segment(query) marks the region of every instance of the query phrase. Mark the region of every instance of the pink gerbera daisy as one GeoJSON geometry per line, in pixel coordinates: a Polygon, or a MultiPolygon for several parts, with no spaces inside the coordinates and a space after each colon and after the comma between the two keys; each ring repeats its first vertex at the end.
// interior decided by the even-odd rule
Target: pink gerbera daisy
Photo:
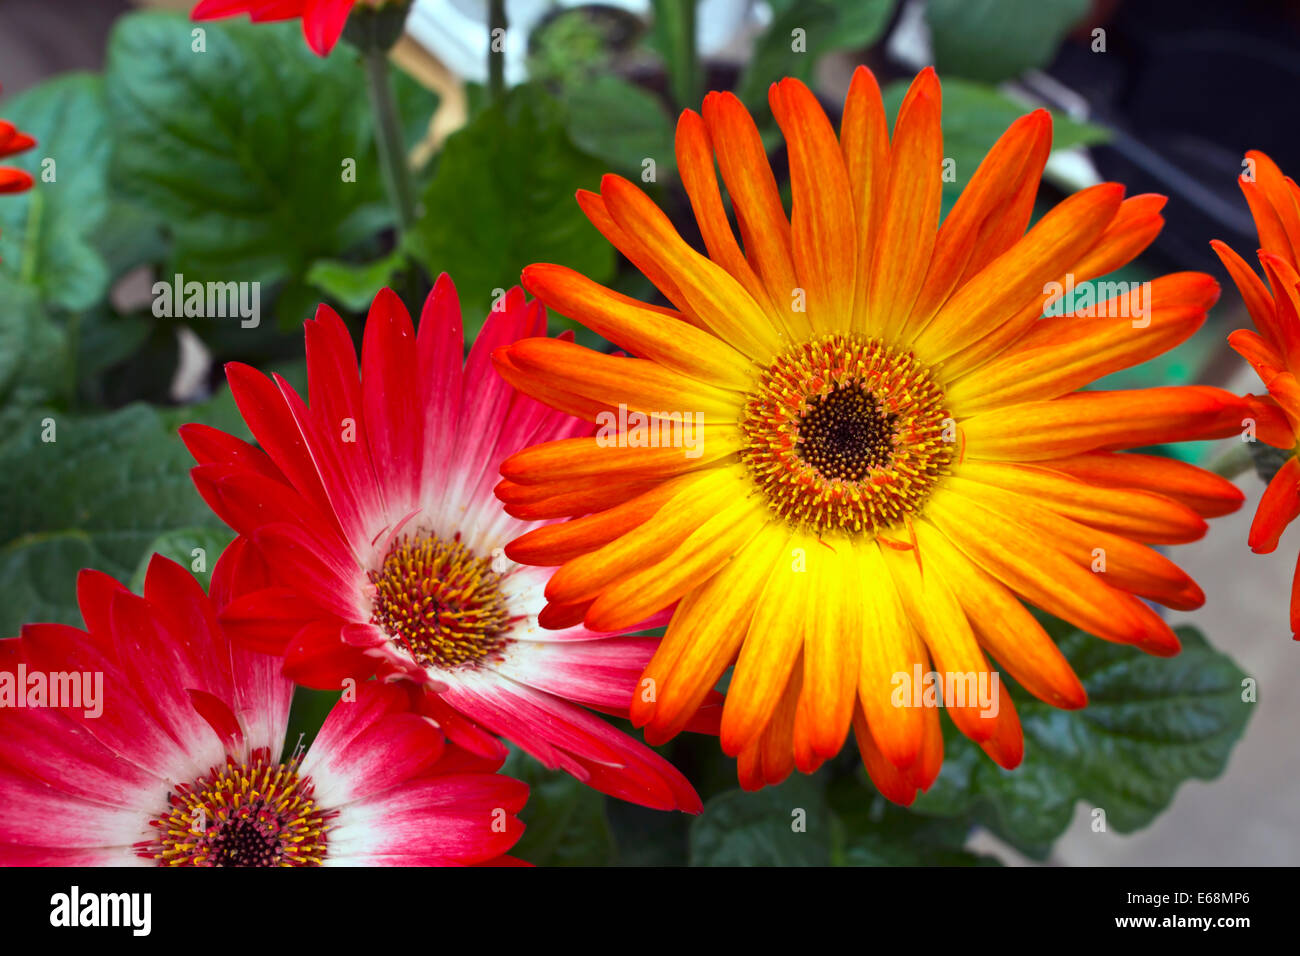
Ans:
{"type": "MultiPolygon", "coordinates": [[[[547,508],[523,519],[508,515],[493,493],[502,459],[525,445],[588,433],[592,426],[515,392],[492,369],[490,353],[519,339],[545,334],[546,310],[515,287],[489,316],[466,361],[455,286],[443,275],[425,304],[417,333],[400,299],[390,289],[379,292],[368,313],[360,366],[347,327],[324,305],[305,326],[309,405],[285,382],[236,363],[227,366],[227,381],[260,449],[207,426],[185,425],[181,434],[198,462],[193,474],[200,493],[249,546],[243,560],[257,561],[264,585],[237,596],[222,618],[238,640],[284,658],[284,675],[309,686],[332,689],[348,678],[411,679],[429,690],[426,707],[454,742],[498,756],[504,747],[479,728],[503,735],[549,767],[561,768],[603,792],[653,808],[699,811],[699,798],[684,777],[659,755],[578,705],[626,717],[637,685],[659,639],[594,632],[580,625],[539,619],[550,569],[518,566],[504,556],[506,542],[546,522],[547,508]]],[[[692,729],[717,731],[716,695],[692,729]]],[[[628,631],[656,626],[653,618],[628,631]]]]}
{"type": "Polygon", "coordinates": [[[0,865],[202,865],[206,866],[425,865],[515,862],[501,855],[516,842],[524,827],[514,816],[527,799],[526,785],[493,772],[499,765],[445,743],[435,723],[410,705],[419,701],[404,687],[368,682],[337,702],[310,748],[282,757],[293,684],[278,673],[278,661],[231,643],[217,619],[234,583],[236,548],[214,568],[212,601],[185,568],[157,555],[150,564],[142,598],[100,572],[82,571],[77,594],[87,630],[59,624],[27,625],[20,636],[0,643],[0,865]]]}

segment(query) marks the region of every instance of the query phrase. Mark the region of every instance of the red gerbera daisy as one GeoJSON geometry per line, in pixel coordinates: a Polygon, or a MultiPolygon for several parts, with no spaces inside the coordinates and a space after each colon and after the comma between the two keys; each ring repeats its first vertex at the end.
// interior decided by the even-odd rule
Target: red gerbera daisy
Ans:
{"type": "MultiPolygon", "coordinates": [[[[11,123],[0,119],[0,159],[28,150],[36,145],[36,140],[31,136],[21,132],[11,123]]],[[[32,176],[24,170],[0,165],[0,194],[21,192],[31,188],[34,182],[32,176]]]]}
{"type": "MultiPolygon", "coordinates": [[[[324,305],[305,327],[310,407],[288,384],[236,363],[226,366],[232,393],[262,450],[212,428],[189,424],[181,432],[196,461],[195,484],[217,513],[251,546],[245,560],[261,560],[266,585],[241,594],[223,614],[233,634],[261,650],[284,656],[284,674],[311,687],[338,687],[348,677],[410,678],[432,691],[427,706],[452,739],[478,750],[486,737],[463,717],[508,738],[550,767],[560,767],[606,793],[652,807],[698,811],[700,801],[685,778],[661,757],[576,704],[624,716],[658,640],[596,632],[578,625],[548,631],[538,621],[550,570],[518,566],[504,557],[504,544],[555,513],[542,502],[524,520],[507,514],[493,494],[501,460],[525,444],[587,433],[592,426],[518,394],[492,371],[491,351],[530,336],[545,335],[546,312],[515,287],[489,317],[464,364],[460,310],[453,283],[443,275],[424,306],[418,336],[400,299],[388,289],[376,296],[366,324],[360,369],[347,327],[324,305]]],[[[717,701],[693,727],[716,729],[717,701]]],[[[501,754],[501,742],[488,737],[487,753],[501,754]]],[[[625,630],[655,626],[652,619],[625,630]]]]}
{"type": "Polygon", "coordinates": [[[346,21],[357,0],[202,0],[193,9],[192,16],[194,20],[218,19],[247,14],[253,22],[301,19],[305,39],[311,49],[318,55],[323,57],[328,55],[342,34],[346,21]]]}
{"type": "MultiPolygon", "coordinates": [[[[1258,257],[1268,281],[1267,287],[1241,257],[1219,239],[1211,243],[1239,289],[1258,332],[1243,328],[1228,335],[1229,344],[1255,368],[1270,395],[1254,402],[1258,439],[1288,452],[1285,462],[1272,478],[1258,506],[1247,543],[1256,554],[1275,551],[1283,531],[1300,513],[1300,458],[1296,458],[1300,434],[1300,383],[1296,380],[1300,365],[1300,188],[1264,153],[1249,151],[1246,156],[1249,167],[1238,180],[1257,226],[1260,245],[1258,257]]],[[[1298,563],[1291,596],[1290,625],[1294,638],[1300,641],[1300,567],[1298,563]]]]}
{"type": "Polygon", "coordinates": [[[278,674],[278,661],[231,643],[218,622],[217,609],[230,596],[238,548],[214,568],[212,601],[185,568],[155,555],[141,598],[100,572],[83,571],[77,587],[86,630],[58,624],[27,625],[20,636],[0,643],[0,865],[198,865],[207,866],[418,865],[499,862],[524,829],[514,815],[526,801],[527,786],[492,772],[500,765],[445,744],[434,722],[409,707],[413,698],[401,687],[369,682],[336,704],[310,748],[282,757],[293,684],[278,674]]]}

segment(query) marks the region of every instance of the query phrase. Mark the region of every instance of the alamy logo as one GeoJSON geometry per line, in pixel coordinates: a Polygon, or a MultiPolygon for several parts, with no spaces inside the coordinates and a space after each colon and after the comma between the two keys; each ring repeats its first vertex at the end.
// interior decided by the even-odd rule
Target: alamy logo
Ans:
{"type": "Polygon", "coordinates": [[[78,886],[73,885],[68,893],[56,893],[51,898],[50,925],[56,927],[131,927],[134,936],[149,936],[151,929],[151,893],[81,893],[78,886]]]}
{"type": "Polygon", "coordinates": [[[1081,318],[1106,317],[1131,318],[1133,328],[1147,328],[1151,320],[1151,291],[1149,282],[1109,281],[1087,282],[1076,286],[1074,274],[1066,274],[1064,282],[1049,282],[1044,285],[1043,293],[1050,297],[1044,306],[1043,313],[1046,317],[1069,316],[1081,318]]]}
{"type": "Polygon", "coordinates": [[[595,418],[600,427],[596,435],[597,444],[602,447],[682,447],[686,458],[698,458],[702,453],[704,413],[658,411],[649,413],[628,410],[626,404],[619,404],[617,414],[611,411],[600,411],[595,418]]]}
{"type": "Polygon", "coordinates": [[[29,671],[25,662],[20,662],[14,671],[0,671],[0,708],[80,708],[86,718],[99,718],[103,710],[103,672],[57,672],[29,671]]]}
{"type": "Polygon", "coordinates": [[[892,691],[891,702],[894,707],[978,707],[983,716],[994,717],[998,714],[1000,697],[999,693],[1000,677],[996,671],[967,672],[922,672],[921,663],[915,663],[911,673],[899,671],[891,676],[892,691]]]}
{"type": "Polygon", "coordinates": [[[172,283],[157,281],[152,288],[154,299],[152,310],[154,316],[161,318],[216,318],[239,317],[241,328],[256,328],[260,323],[260,282],[211,282],[185,281],[183,274],[177,273],[172,283]]]}

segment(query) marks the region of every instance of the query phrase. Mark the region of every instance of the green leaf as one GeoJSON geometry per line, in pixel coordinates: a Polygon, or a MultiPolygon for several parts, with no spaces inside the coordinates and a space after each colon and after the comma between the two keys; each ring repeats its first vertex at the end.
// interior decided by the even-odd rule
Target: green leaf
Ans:
{"type": "Polygon", "coordinates": [[[690,864],[696,866],[829,866],[836,821],[817,782],[801,774],[796,774],[782,784],[765,788],[753,793],[733,790],[710,799],[692,825],[690,836],[690,864]]]}
{"type": "MultiPolygon", "coordinates": [[[[102,303],[75,318],[76,371],[78,399],[89,404],[102,405],[122,404],[113,400],[116,396],[109,394],[108,373],[134,357],[144,360],[152,359],[152,355],[139,355],[150,343],[151,333],[167,332],[142,314],[117,314],[108,303],[102,303]]],[[[174,361],[157,367],[157,371],[167,376],[169,383],[174,361]]],[[[142,384],[137,376],[132,375],[132,386],[142,384]]]]}
{"type": "Polygon", "coordinates": [[[300,743],[304,749],[309,749],[328,715],[342,695],[342,690],[324,691],[299,686],[294,689],[289,720],[285,738],[283,759],[289,759],[300,743]]]}
{"type": "Polygon", "coordinates": [[[37,182],[31,190],[4,198],[0,205],[0,273],[35,288],[40,306],[76,310],[89,307],[105,296],[109,281],[109,270],[89,239],[103,221],[108,208],[106,181],[109,138],[106,131],[103,82],[97,77],[86,74],[68,74],[39,85],[7,102],[2,110],[5,118],[38,140],[36,148],[6,159],[6,163],[31,171],[37,182]]]}
{"type": "Polygon", "coordinates": [[[652,44],[664,60],[674,101],[682,109],[698,109],[700,104],[700,91],[703,79],[696,48],[698,8],[695,0],[652,0],[653,17],[652,44]]]}
{"type": "Polygon", "coordinates": [[[529,800],[520,815],[526,826],[525,834],[511,851],[512,855],[536,865],[565,866],[589,866],[608,865],[614,858],[613,838],[605,813],[605,797],[565,772],[548,770],[533,758],[517,750],[513,750],[500,772],[529,784],[529,800]]]}
{"type": "Polygon", "coordinates": [[[913,807],[916,812],[941,816],[971,815],[1025,852],[1041,858],[1069,823],[1080,799],[1105,811],[1108,827],[1125,834],[1146,826],[1171,802],[1178,787],[1189,779],[1212,779],[1221,773],[1255,706],[1243,701],[1243,671],[1226,656],[1212,649],[1195,628],[1176,628],[1184,649],[1173,659],[1156,658],[1073,631],[1057,640],[1089,693],[1089,706],[1079,711],[1061,711],[1020,692],[1015,695],[1025,738],[1025,762],[1015,771],[1000,770],[971,743],[953,732],[945,735],[945,763],[937,782],[913,807]]]}
{"type": "MultiPolygon", "coordinates": [[[[241,414],[229,388],[223,384],[208,398],[188,405],[159,409],[159,413],[166,429],[173,433],[186,423],[200,423],[223,431],[242,440],[252,442],[253,437],[241,414]]],[[[281,376],[301,395],[307,392],[306,361],[300,358],[261,366],[259,370],[268,375],[275,374],[281,376]]]]}
{"type": "Polygon", "coordinates": [[[767,108],[767,93],[770,85],[787,76],[808,80],[818,59],[827,53],[842,50],[865,48],[875,42],[888,24],[895,6],[895,0],[778,0],[772,5],[776,14],[774,21],[758,41],[753,54],[736,90],[737,94],[752,109],[763,113],[767,108]]]}
{"type": "Polygon", "coordinates": [[[207,526],[177,529],[160,535],[150,543],[136,568],[130,583],[131,588],[138,592],[142,590],[149,564],[156,553],[187,567],[207,591],[210,585],[211,575],[214,564],[235,536],[228,528],[207,526]]]}
{"type": "Polygon", "coordinates": [[[942,75],[955,74],[978,80],[996,82],[1015,77],[1029,69],[1047,66],[1052,60],[1064,36],[1090,10],[1089,0],[929,0],[926,9],[936,64],[942,75]]]}
{"type": "Polygon", "coordinates": [[[168,270],[198,281],[277,282],[303,276],[315,260],[336,256],[392,222],[382,195],[381,174],[373,148],[362,73],[347,48],[324,60],[309,52],[295,24],[206,24],[206,52],[193,51],[190,22],[171,14],[142,13],[121,18],[110,39],[107,72],[108,104],[115,134],[111,176],[119,189],[162,221],[174,240],[168,270]],[[344,181],[345,163],[355,162],[355,182],[344,181]]]}
{"type": "Polygon", "coordinates": [[[107,215],[91,239],[105,260],[111,276],[119,277],[138,267],[162,263],[168,258],[170,248],[164,222],[148,208],[139,203],[125,200],[115,196],[110,201],[107,215]]]}
{"type": "MultiPolygon", "coordinates": [[[[967,184],[990,149],[1013,122],[1035,108],[1010,98],[994,88],[980,83],[948,78],[942,82],[942,123],[945,159],[953,160],[954,180],[944,182],[945,199],[949,204],[967,184]]],[[[1104,128],[1076,121],[1053,111],[1053,151],[1106,141],[1110,133],[1104,128]]],[[[882,93],[887,115],[895,117],[911,81],[898,81],[887,86],[882,93]]]]}
{"type": "Polygon", "coordinates": [[[614,169],[640,177],[644,169],[644,160],[653,159],[657,178],[675,167],[674,124],[659,99],[652,94],[613,74],[600,74],[586,82],[565,88],[562,95],[568,111],[567,129],[572,142],[581,150],[601,160],[614,169]]]}
{"type": "Polygon", "coordinates": [[[536,88],[527,85],[513,89],[505,103],[487,108],[446,142],[436,174],[423,194],[424,214],[407,237],[406,249],[433,277],[445,271],[455,278],[469,333],[487,313],[498,291],[517,285],[523,267],[538,260],[566,265],[600,282],[609,279],[614,269],[614,250],[587,221],[574,199],[575,189],[596,189],[605,166],[577,150],[565,134],[563,108],[536,88]]]}
{"type": "Polygon", "coordinates": [[[925,817],[889,803],[865,780],[865,773],[859,770],[853,778],[843,778],[830,787],[828,794],[840,822],[833,857],[835,865],[852,866],[987,866],[1001,864],[994,858],[972,853],[963,848],[972,827],[970,819],[925,817]]]}
{"type": "Polygon", "coordinates": [[[161,532],[219,525],[193,487],[188,473],[192,462],[185,448],[152,407],[136,404],[109,414],[82,417],[35,409],[7,409],[0,421],[0,498],[14,504],[0,512],[0,634],[15,634],[22,623],[32,621],[80,622],[74,594],[78,570],[93,566],[127,582],[161,532]]]}
{"type": "MultiPolygon", "coordinates": [[[[682,813],[670,813],[636,805],[614,798],[606,798],[605,810],[617,851],[614,865],[626,867],[649,866],[659,867],[684,866],[688,863],[688,841],[692,816],[682,813]]],[[[728,782],[734,785],[734,771],[728,782]]],[[[717,743],[715,739],[712,743],[716,753],[717,743]]]]}
{"type": "Polygon", "coordinates": [[[61,326],[52,321],[40,302],[39,293],[35,286],[22,284],[0,272],[0,397],[14,401],[14,396],[22,395],[18,404],[29,405],[52,401],[66,390],[70,380],[70,356],[66,333],[61,326]]]}
{"type": "Polygon", "coordinates": [[[306,277],[306,281],[349,311],[365,313],[380,288],[392,285],[394,280],[407,266],[407,258],[401,250],[396,250],[388,255],[368,263],[359,264],[335,260],[319,260],[311,266],[306,277]]]}

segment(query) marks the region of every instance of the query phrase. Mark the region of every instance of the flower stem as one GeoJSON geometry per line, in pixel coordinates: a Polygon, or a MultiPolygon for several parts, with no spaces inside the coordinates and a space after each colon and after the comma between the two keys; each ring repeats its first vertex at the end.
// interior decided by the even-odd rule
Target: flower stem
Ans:
{"type": "Polygon", "coordinates": [[[697,31],[696,0],[653,0],[655,33],[658,47],[667,64],[670,92],[679,109],[696,109],[700,106],[702,80],[696,42],[697,31]]]}
{"type": "Polygon", "coordinates": [[[1252,468],[1254,463],[1249,445],[1242,443],[1238,443],[1208,464],[1208,470],[1219,476],[1230,480],[1244,473],[1252,468]]]}
{"type": "Polygon", "coordinates": [[[500,102],[505,92],[505,73],[504,32],[508,27],[505,4],[505,0],[489,0],[489,36],[488,53],[489,91],[492,102],[500,102]]]}
{"type": "Polygon", "coordinates": [[[407,162],[404,140],[390,76],[387,51],[373,46],[362,53],[375,130],[376,142],[387,194],[397,216],[401,232],[407,232],[415,220],[415,207],[414,192],[407,162]]]}

